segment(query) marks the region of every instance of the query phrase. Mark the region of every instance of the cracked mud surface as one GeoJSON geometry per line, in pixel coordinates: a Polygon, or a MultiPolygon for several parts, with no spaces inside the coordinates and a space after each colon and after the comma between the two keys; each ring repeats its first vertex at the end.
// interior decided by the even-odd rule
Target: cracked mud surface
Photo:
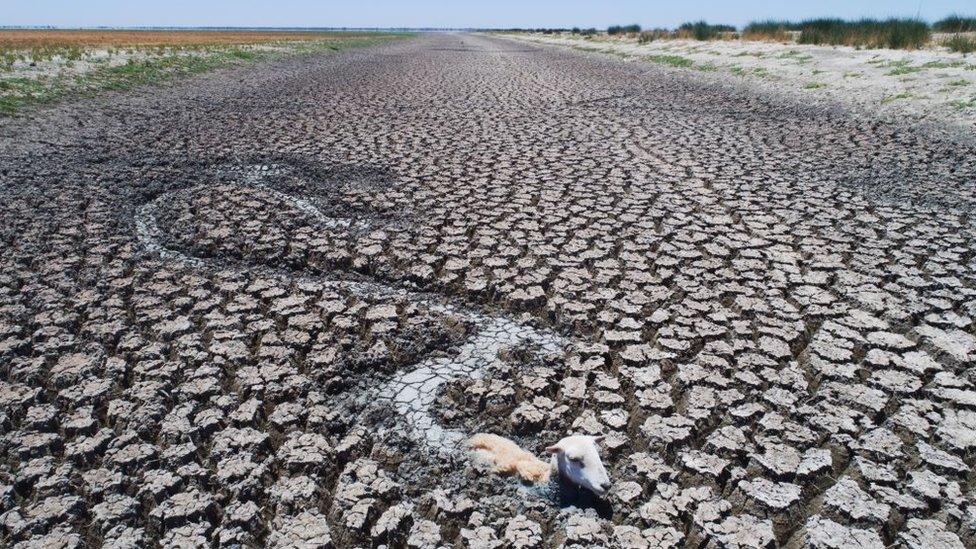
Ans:
{"type": "Polygon", "coordinates": [[[165,88],[68,105],[0,125],[0,542],[13,546],[244,546],[713,547],[962,547],[976,544],[976,496],[972,491],[976,448],[974,208],[976,157],[973,147],[886,124],[874,124],[645,67],[477,35],[428,35],[366,50],[297,58],[199,77],[165,88]],[[510,436],[535,454],[568,431],[607,435],[604,459],[615,485],[606,503],[563,495],[485,474],[452,447],[457,437],[480,430],[510,436]]]}

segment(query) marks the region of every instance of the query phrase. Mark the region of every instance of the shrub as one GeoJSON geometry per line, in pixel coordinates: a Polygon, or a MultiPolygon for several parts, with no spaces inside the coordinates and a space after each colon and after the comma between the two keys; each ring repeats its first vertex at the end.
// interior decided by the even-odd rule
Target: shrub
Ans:
{"type": "Polygon", "coordinates": [[[624,26],[616,25],[608,27],[607,31],[609,35],[626,34],[630,34],[639,33],[641,29],[640,25],[636,24],[626,25],[624,26]]]}
{"type": "Polygon", "coordinates": [[[800,34],[798,41],[803,44],[818,44],[841,45],[876,48],[885,47],[899,49],[913,49],[923,46],[931,37],[931,30],[925,22],[914,19],[891,19],[885,20],[863,19],[856,21],[846,21],[839,19],[816,19],[799,22],[800,34]]]}
{"type": "Polygon", "coordinates": [[[933,30],[938,32],[949,33],[976,32],[976,17],[964,17],[957,15],[951,15],[933,24],[933,30]]]}
{"type": "Polygon", "coordinates": [[[943,42],[944,45],[950,49],[950,51],[966,54],[976,51],[976,37],[964,36],[960,34],[955,34],[943,42]]]}
{"type": "Polygon", "coordinates": [[[666,29],[655,29],[651,30],[643,31],[638,36],[638,43],[649,43],[659,39],[665,39],[673,37],[673,33],[666,29]]]}
{"type": "Polygon", "coordinates": [[[721,24],[710,24],[703,20],[702,21],[685,23],[678,27],[677,33],[679,37],[686,38],[692,38],[703,41],[717,38],[722,33],[735,32],[736,28],[734,26],[721,24]]]}

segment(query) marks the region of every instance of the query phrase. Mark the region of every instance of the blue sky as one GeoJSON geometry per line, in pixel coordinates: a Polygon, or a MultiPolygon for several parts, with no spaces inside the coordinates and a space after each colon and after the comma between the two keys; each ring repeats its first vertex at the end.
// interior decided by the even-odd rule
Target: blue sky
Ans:
{"type": "Polygon", "coordinates": [[[369,27],[567,27],[638,23],[646,27],[672,27],[686,21],[704,18],[711,22],[741,25],[753,20],[768,18],[801,18],[819,16],[861,17],[914,16],[918,13],[925,19],[934,20],[951,13],[976,14],[976,0],[786,0],[776,1],[744,0],[736,1],[674,0],[652,1],[624,0],[612,1],[578,0],[497,0],[484,2],[436,0],[397,1],[387,0],[314,1],[308,0],[0,0],[0,25],[110,26],[330,26],[369,27]]]}

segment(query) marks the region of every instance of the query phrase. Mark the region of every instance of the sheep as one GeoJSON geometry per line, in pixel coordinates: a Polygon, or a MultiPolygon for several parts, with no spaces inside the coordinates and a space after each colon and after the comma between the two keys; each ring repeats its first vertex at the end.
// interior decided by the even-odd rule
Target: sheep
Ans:
{"type": "Polygon", "coordinates": [[[524,480],[534,483],[548,482],[551,474],[551,465],[522,449],[512,441],[497,435],[484,433],[479,433],[469,439],[468,444],[474,450],[477,457],[490,464],[495,472],[508,475],[516,473],[524,480]]]}
{"type": "Polygon", "coordinates": [[[503,474],[517,474],[524,480],[534,483],[548,482],[553,472],[557,472],[560,478],[577,487],[584,488],[599,497],[606,495],[612,485],[606,470],[600,458],[597,444],[604,438],[582,435],[567,436],[545,450],[552,455],[549,464],[528,452],[522,449],[514,442],[497,435],[481,433],[470,438],[468,444],[474,450],[476,457],[491,464],[494,471],[503,474]]]}

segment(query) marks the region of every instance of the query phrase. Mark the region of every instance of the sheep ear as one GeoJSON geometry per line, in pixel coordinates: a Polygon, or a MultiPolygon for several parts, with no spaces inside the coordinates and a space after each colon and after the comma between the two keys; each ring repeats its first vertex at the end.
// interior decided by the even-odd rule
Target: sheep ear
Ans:
{"type": "Polygon", "coordinates": [[[549,446],[545,448],[546,452],[554,454],[560,452],[562,448],[560,448],[557,443],[556,445],[549,446]]]}

